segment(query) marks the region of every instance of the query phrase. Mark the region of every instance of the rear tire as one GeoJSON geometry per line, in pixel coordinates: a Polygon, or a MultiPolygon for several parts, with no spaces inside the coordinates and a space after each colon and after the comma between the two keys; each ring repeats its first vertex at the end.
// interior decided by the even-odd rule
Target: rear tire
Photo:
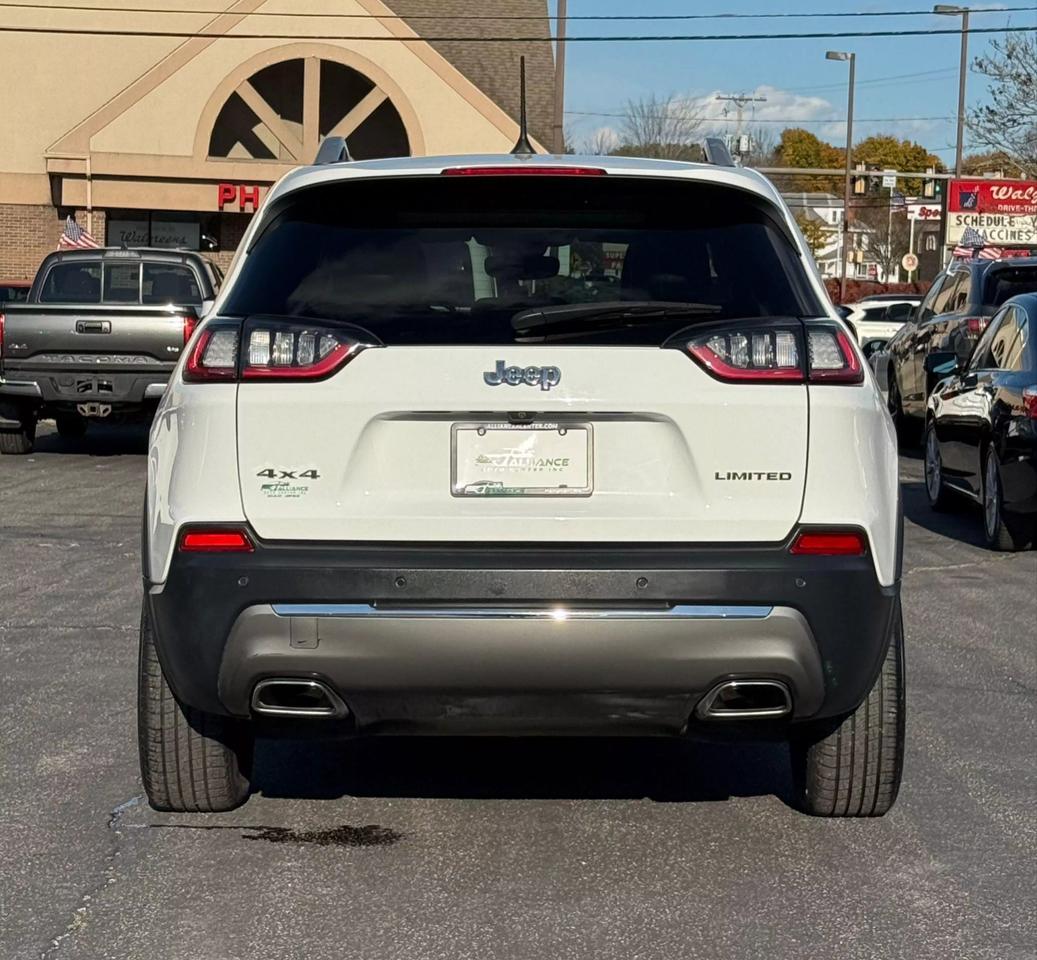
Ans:
{"type": "Polygon", "coordinates": [[[905,745],[905,677],[902,617],[898,606],[895,614],[889,646],[879,675],[864,702],[835,728],[820,734],[799,733],[790,745],[798,800],[804,812],[820,817],[875,817],[884,815],[893,806],[901,783],[905,745]]]}
{"type": "Polygon", "coordinates": [[[55,419],[57,430],[60,436],[65,439],[80,439],[86,434],[88,426],[87,420],[83,417],[75,414],[63,414],[57,416],[55,419]]]}
{"type": "Polygon", "coordinates": [[[930,420],[926,426],[924,447],[925,451],[924,468],[925,474],[925,487],[930,507],[936,512],[945,512],[951,508],[953,495],[948,489],[943,480],[942,458],[935,429],[935,423],[930,420]]]}
{"type": "Polygon", "coordinates": [[[983,463],[983,513],[985,542],[989,548],[1001,551],[1017,551],[1025,549],[1033,543],[1035,530],[1033,521],[1028,518],[1018,518],[1005,514],[997,453],[993,446],[988,446],[984,452],[983,463]]]}
{"type": "Polygon", "coordinates": [[[904,412],[899,387],[897,383],[895,371],[892,364],[890,364],[887,397],[887,405],[896,430],[897,437],[903,447],[918,444],[918,431],[917,424],[904,412]]]}
{"type": "Polygon", "coordinates": [[[0,454],[23,455],[33,452],[35,443],[36,425],[35,418],[21,420],[21,427],[14,429],[5,429],[0,432],[0,454]]]}
{"type": "Polygon", "coordinates": [[[210,812],[230,810],[242,804],[249,796],[254,735],[245,722],[205,713],[179,703],[167,682],[157,655],[147,602],[142,607],[138,685],[138,740],[141,776],[150,805],[156,810],[179,812],[210,812]]]}

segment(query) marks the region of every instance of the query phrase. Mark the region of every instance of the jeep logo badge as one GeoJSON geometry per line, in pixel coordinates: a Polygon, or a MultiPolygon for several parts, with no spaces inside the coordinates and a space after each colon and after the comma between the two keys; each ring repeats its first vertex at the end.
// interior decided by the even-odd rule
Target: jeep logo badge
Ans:
{"type": "Polygon", "coordinates": [[[498,360],[493,371],[483,372],[484,382],[488,385],[494,386],[502,384],[515,385],[525,384],[533,386],[539,384],[541,390],[546,391],[560,382],[561,372],[558,367],[550,366],[539,367],[535,366],[522,367],[514,366],[506,366],[504,360],[498,360]]]}

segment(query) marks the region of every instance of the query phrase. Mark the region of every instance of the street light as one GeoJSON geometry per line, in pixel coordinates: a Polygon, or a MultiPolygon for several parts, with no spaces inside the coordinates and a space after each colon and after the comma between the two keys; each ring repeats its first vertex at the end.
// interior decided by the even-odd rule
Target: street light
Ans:
{"type": "Polygon", "coordinates": [[[961,45],[959,79],[959,88],[956,149],[955,160],[955,177],[962,177],[963,136],[965,123],[965,103],[966,79],[968,60],[968,33],[970,8],[962,6],[938,4],[933,7],[933,14],[956,16],[960,16],[962,21],[961,28],[961,45]]]}
{"type": "Polygon", "coordinates": [[[844,302],[846,297],[846,271],[849,242],[849,208],[851,192],[851,161],[855,74],[855,52],[826,51],[826,60],[849,61],[847,121],[845,159],[844,206],[842,224],[842,244],[840,294],[840,302],[844,302]]]}

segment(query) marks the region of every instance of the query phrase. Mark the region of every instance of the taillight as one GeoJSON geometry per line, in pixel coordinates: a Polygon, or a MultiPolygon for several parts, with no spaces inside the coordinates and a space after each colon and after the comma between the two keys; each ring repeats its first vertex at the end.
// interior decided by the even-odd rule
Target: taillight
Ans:
{"type": "Polygon", "coordinates": [[[1022,396],[1024,407],[1029,418],[1037,421],[1037,384],[1026,387],[1022,392],[1022,396]]]}
{"type": "Polygon", "coordinates": [[[242,379],[287,380],[317,380],[331,375],[343,366],[359,352],[371,345],[339,328],[318,324],[289,323],[258,318],[247,323],[243,335],[242,379]]]}
{"type": "Polygon", "coordinates": [[[804,378],[799,333],[793,329],[773,329],[752,327],[744,329],[733,329],[706,333],[690,341],[686,347],[700,365],[719,379],[755,382],[778,381],[802,382],[804,378]]]}
{"type": "Polygon", "coordinates": [[[807,324],[809,381],[817,383],[860,384],[864,379],[863,369],[857,354],[849,338],[842,330],[835,327],[807,324]]]}
{"type": "Polygon", "coordinates": [[[546,166],[526,164],[511,166],[473,166],[446,168],[441,173],[447,176],[560,176],[564,177],[583,176],[602,176],[607,175],[607,171],[601,168],[572,166],[546,166]]]}
{"type": "Polygon", "coordinates": [[[329,324],[286,321],[256,317],[245,322],[244,326],[235,321],[213,321],[207,324],[194,341],[184,369],[184,380],[190,382],[255,380],[276,381],[318,380],[331,376],[361,351],[376,344],[369,342],[356,331],[329,324]]]}
{"type": "Polygon", "coordinates": [[[183,379],[187,382],[223,382],[236,381],[238,376],[238,360],[240,333],[240,324],[236,322],[217,322],[207,324],[194,340],[183,371],[183,379]]]}
{"type": "Polygon", "coordinates": [[[247,534],[239,530],[217,528],[213,529],[194,528],[184,531],[180,536],[179,548],[181,552],[253,552],[254,546],[247,534]]]}
{"type": "Polygon", "coordinates": [[[689,340],[679,339],[676,345],[683,346],[705,370],[718,379],[733,382],[766,383],[770,382],[860,384],[864,378],[862,365],[849,339],[841,329],[829,323],[736,323],[711,326],[689,340]]]}
{"type": "Polygon", "coordinates": [[[6,317],[4,313],[0,313],[0,358],[2,358],[4,351],[4,333],[6,317]]]}
{"type": "Polygon", "coordinates": [[[964,319],[968,334],[974,338],[979,336],[986,328],[990,319],[989,317],[975,316],[964,319]]]}
{"type": "Polygon", "coordinates": [[[190,340],[199,322],[197,315],[187,314],[182,317],[183,327],[183,342],[185,346],[190,340]]]}
{"type": "Polygon", "coordinates": [[[825,556],[863,556],[867,548],[867,542],[863,534],[857,531],[822,530],[820,531],[802,531],[797,535],[790,548],[790,553],[794,555],[825,556]]]}

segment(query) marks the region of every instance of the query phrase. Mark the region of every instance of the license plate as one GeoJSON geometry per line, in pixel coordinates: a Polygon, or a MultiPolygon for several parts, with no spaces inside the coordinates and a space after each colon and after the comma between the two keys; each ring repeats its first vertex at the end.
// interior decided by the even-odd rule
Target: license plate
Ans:
{"type": "Polygon", "coordinates": [[[593,433],[590,424],[552,424],[516,425],[504,423],[456,423],[451,427],[452,455],[451,491],[454,496],[476,497],[589,496],[593,487],[593,433]]]}

